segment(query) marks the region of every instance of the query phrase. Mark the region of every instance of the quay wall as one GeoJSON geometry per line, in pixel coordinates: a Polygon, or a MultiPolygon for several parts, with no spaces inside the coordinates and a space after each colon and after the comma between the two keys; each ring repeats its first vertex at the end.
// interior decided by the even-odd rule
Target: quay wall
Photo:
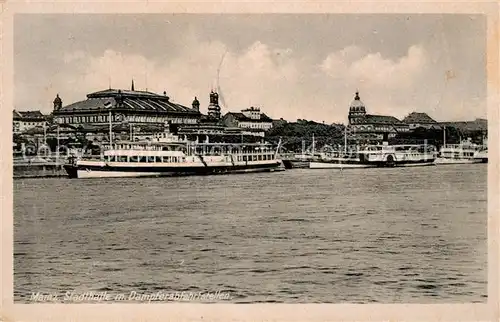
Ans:
{"type": "Polygon", "coordinates": [[[19,165],[14,164],[13,169],[13,179],[26,178],[36,178],[59,177],[66,177],[67,173],[66,172],[61,164],[17,164],[19,165]]]}

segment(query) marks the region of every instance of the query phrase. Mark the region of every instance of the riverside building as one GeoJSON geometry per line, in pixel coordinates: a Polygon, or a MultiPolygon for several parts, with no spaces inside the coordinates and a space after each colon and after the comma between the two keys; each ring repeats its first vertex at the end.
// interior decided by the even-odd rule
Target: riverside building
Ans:
{"type": "Polygon", "coordinates": [[[397,133],[402,133],[411,131],[409,125],[392,116],[376,115],[367,114],[365,104],[360,100],[359,92],[355,92],[355,97],[350,106],[348,118],[349,122],[348,127],[348,132],[350,133],[351,139],[359,141],[377,141],[386,140],[389,138],[395,137],[397,133]]]}
{"type": "Polygon", "coordinates": [[[53,103],[54,109],[53,111],[54,121],[59,124],[68,124],[76,127],[80,126],[85,127],[88,125],[106,125],[110,122],[109,118],[111,114],[111,122],[126,123],[134,125],[174,124],[178,125],[187,124],[197,124],[201,116],[198,105],[193,102],[193,107],[187,107],[171,101],[165,92],[161,95],[152,92],[135,90],[133,82],[130,90],[109,89],[87,94],[87,99],[64,106],[61,99],[58,94],[53,103]]]}

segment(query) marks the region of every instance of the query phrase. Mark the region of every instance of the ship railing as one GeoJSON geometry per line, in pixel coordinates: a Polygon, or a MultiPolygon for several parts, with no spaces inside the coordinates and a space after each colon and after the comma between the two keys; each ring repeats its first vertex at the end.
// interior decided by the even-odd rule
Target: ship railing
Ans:
{"type": "Polygon", "coordinates": [[[451,151],[456,150],[478,150],[479,148],[479,146],[472,144],[446,144],[440,149],[447,149],[451,151]]]}

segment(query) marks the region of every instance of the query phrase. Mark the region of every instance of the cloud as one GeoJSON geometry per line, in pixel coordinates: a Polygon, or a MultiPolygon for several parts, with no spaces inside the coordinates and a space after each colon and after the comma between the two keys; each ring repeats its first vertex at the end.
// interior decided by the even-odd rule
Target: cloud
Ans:
{"type": "Polygon", "coordinates": [[[375,88],[382,86],[389,89],[395,89],[408,88],[414,85],[419,78],[426,64],[426,54],[424,49],[419,46],[413,46],[408,49],[408,54],[396,61],[382,57],[381,53],[369,53],[363,54],[362,48],[351,46],[330,54],[325,58],[320,67],[328,75],[333,78],[341,79],[351,84],[364,84],[366,87],[375,88]]]}
{"type": "Polygon", "coordinates": [[[432,63],[424,46],[418,45],[410,46],[404,56],[397,58],[388,58],[377,52],[370,52],[358,46],[349,46],[329,54],[318,61],[306,56],[298,56],[291,48],[275,48],[259,40],[238,51],[219,41],[201,41],[193,34],[188,34],[178,53],[162,59],[153,59],[140,54],[125,54],[110,48],[99,54],[91,56],[81,51],[69,52],[63,55],[66,70],[55,74],[51,88],[57,88],[65,104],[84,99],[87,93],[104,89],[108,87],[128,89],[133,78],[136,89],[162,93],[166,91],[173,101],[189,107],[195,95],[200,100],[202,112],[207,113],[209,91],[219,86],[223,99],[223,113],[231,111],[236,112],[251,106],[260,106],[263,112],[274,118],[283,118],[293,121],[300,118],[328,122],[346,122],[349,105],[353,98],[354,92],[358,89],[369,113],[391,115],[402,118],[413,111],[425,112],[438,119],[449,119],[448,115],[436,107],[441,105],[455,106],[455,117],[468,119],[467,102],[449,94],[449,88],[453,88],[453,80],[446,80],[444,68],[441,75],[432,63]]]}
{"type": "Polygon", "coordinates": [[[219,74],[220,86],[227,104],[222,111],[238,111],[249,106],[260,106],[266,114],[291,120],[303,118],[329,122],[345,122],[354,93],[358,88],[369,113],[394,115],[400,118],[413,111],[426,112],[438,120],[455,120],[486,116],[486,19],[464,15],[376,15],[372,16],[334,15],[175,15],[136,15],[134,20],[140,28],[132,27],[129,15],[22,15],[15,21],[14,108],[22,110],[40,109],[49,113],[55,96],[58,92],[66,105],[84,99],[87,93],[108,88],[130,88],[131,78],[135,79],[135,87],[161,93],[165,90],[173,101],[189,106],[195,95],[200,99],[202,111],[206,111],[209,91],[215,86],[220,62],[224,58],[219,74]],[[455,78],[446,77],[452,70],[455,78]]]}
{"type": "Polygon", "coordinates": [[[211,89],[215,89],[218,81],[227,104],[225,111],[237,111],[250,106],[260,106],[269,108],[265,112],[279,116],[275,111],[283,102],[283,98],[288,96],[299,77],[299,73],[290,49],[271,48],[265,44],[257,41],[240,53],[232,52],[221,42],[197,42],[195,46],[186,47],[182,54],[167,61],[152,61],[141,55],[124,55],[111,49],[95,57],[86,57],[77,52],[64,55],[65,62],[72,63],[77,61],[82,70],[82,77],[78,79],[79,87],[91,92],[106,88],[110,81],[113,88],[129,88],[132,78],[135,83],[135,89],[148,90],[161,93],[165,90],[173,100],[188,106],[196,95],[200,99],[202,110],[206,112],[208,104],[208,95],[211,89]],[[219,80],[217,78],[219,65],[220,65],[219,80]]]}
{"type": "MultiPolygon", "coordinates": [[[[384,58],[380,52],[371,53],[358,46],[350,46],[338,51],[329,54],[318,66],[323,73],[328,76],[330,82],[339,90],[343,89],[352,92],[356,89],[361,91],[362,95],[370,99],[366,102],[368,113],[392,115],[402,118],[412,111],[427,111],[425,104],[420,104],[415,100],[420,84],[427,74],[430,65],[427,52],[422,45],[413,45],[408,48],[406,55],[397,59],[384,58]]],[[[349,103],[343,98],[344,105],[349,103]]]]}

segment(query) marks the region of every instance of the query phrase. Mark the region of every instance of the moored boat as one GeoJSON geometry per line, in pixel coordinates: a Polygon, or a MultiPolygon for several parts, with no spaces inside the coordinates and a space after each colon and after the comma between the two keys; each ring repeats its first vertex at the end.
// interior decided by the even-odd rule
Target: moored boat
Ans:
{"type": "Polygon", "coordinates": [[[360,161],[360,163],[373,165],[379,167],[399,167],[422,166],[428,166],[433,165],[436,157],[436,150],[434,146],[425,144],[423,145],[392,145],[385,144],[381,145],[370,145],[360,149],[358,153],[360,161]]]}
{"type": "Polygon", "coordinates": [[[437,165],[454,164],[466,164],[487,162],[487,155],[486,158],[480,155],[476,159],[476,157],[481,149],[480,145],[473,144],[469,138],[467,141],[461,141],[460,144],[446,144],[446,126],[443,129],[443,145],[439,151],[439,155],[435,162],[437,165]]]}
{"type": "MultiPolygon", "coordinates": [[[[481,148],[478,145],[474,144],[469,141],[466,141],[459,144],[449,145],[445,145],[440,149],[439,156],[434,163],[441,165],[448,164],[464,164],[479,163],[483,162],[483,158],[480,155],[478,159],[476,157],[481,148]]],[[[487,155],[486,158],[487,161],[487,155]]]]}
{"type": "Polygon", "coordinates": [[[482,148],[476,152],[474,156],[474,159],[479,163],[488,163],[488,149],[486,148],[482,148]]]}
{"type": "Polygon", "coordinates": [[[431,145],[389,145],[385,143],[382,145],[369,145],[364,147],[360,147],[357,152],[347,153],[339,156],[329,157],[325,157],[318,161],[310,162],[310,169],[321,169],[332,168],[336,169],[355,168],[385,167],[416,166],[420,166],[433,165],[435,160],[436,152],[435,147],[431,145]]]}
{"type": "Polygon", "coordinates": [[[134,177],[147,177],[185,175],[199,175],[256,172],[270,172],[283,170],[283,164],[277,157],[277,151],[271,145],[262,143],[244,144],[212,143],[184,142],[154,142],[148,141],[140,142],[122,141],[107,147],[99,158],[71,158],[68,164],[64,166],[70,178],[134,177]]]}

